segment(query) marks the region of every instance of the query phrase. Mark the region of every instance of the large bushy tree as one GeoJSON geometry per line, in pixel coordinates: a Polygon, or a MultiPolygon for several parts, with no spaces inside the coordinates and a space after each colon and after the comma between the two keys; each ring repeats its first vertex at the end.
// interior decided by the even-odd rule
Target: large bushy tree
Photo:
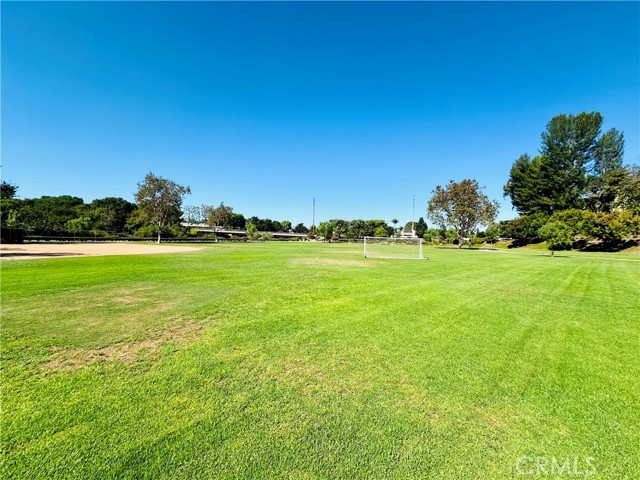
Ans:
{"type": "Polygon", "coordinates": [[[640,166],[636,165],[632,165],[624,168],[625,173],[620,182],[620,187],[615,199],[613,201],[614,208],[621,209],[626,209],[640,216],[640,166]]]}
{"type": "Polygon", "coordinates": [[[595,146],[593,153],[593,162],[591,170],[595,176],[601,176],[610,171],[622,168],[624,151],[624,134],[613,128],[602,135],[595,146]]]}
{"type": "Polygon", "coordinates": [[[240,229],[244,229],[246,225],[246,220],[243,214],[237,213],[233,213],[231,216],[229,223],[229,227],[231,228],[240,229]]]}
{"type": "Polygon", "coordinates": [[[278,232],[282,231],[282,223],[276,220],[268,219],[269,218],[263,219],[256,216],[251,216],[247,221],[253,223],[256,227],[258,231],[265,232],[278,232]]]}
{"type": "Polygon", "coordinates": [[[425,233],[428,229],[428,226],[423,217],[420,217],[416,223],[414,229],[415,227],[415,231],[416,235],[420,238],[423,238],[425,233]]]}
{"type": "Polygon", "coordinates": [[[97,199],[91,202],[88,206],[88,215],[91,220],[92,225],[94,229],[115,233],[119,233],[124,230],[129,217],[136,208],[136,205],[122,198],[116,197],[105,197],[107,198],[97,199]]]}
{"type": "Polygon", "coordinates": [[[75,218],[85,215],[87,206],[81,198],[65,195],[56,197],[46,196],[30,199],[2,199],[2,220],[3,226],[24,229],[29,235],[62,235],[67,234],[66,223],[75,218]]]}
{"type": "Polygon", "coordinates": [[[222,202],[221,202],[218,207],[206,207],[205,213],[207,220],[207,224],[210,226],[214,226],[228,228],[230,225],[233,215],[233,207],[227,206],[222,202]]]}
{"type": "Polygon", "coordinates": [[[538,239],[538,230],[548,221],[549,217],[543,214],[540,213],[531,215],[523,215],[514,219],[500,222],[499,224],[501,236],[513,240],[514,246],[521,246],[538,239]]]}
{"type": "Polygon", "coordinates": [[[349,238],[360,238],[364,236],[365,226],[365,221],[361,219],[354,219],[349,222],[349,238]]]}
{"type": "MultiPolygon", "coordinates": [[[[480,224],[488,226],[495,222],[499,207],[497,201],[491,201],[483,192],[477,181],[466,179],[459,182],[450,181],[446,187],[436,186],[428,205],[428,217],[444,231],[448,227],[455,229],[460,238],[472,238],[480,224]]],[[[457,247],[463,246],[461,240],[457,247]]]]}
{"type": "Polygon", "coordinates": [[[299,223],[293,228],[294,232],[300,234],[304,234],[308,233],[309,230],[308,229],[303,223],[299,223]]]}
{"type": "Polygon", "coordinates": [[[17,194],[18,186],[4,180],[0,182],[0,199],[9,199],[14,198],[17,194]]]}
{"type": "Polygon", "coordinates": [[[532,157],[527,154],[521,155],[513,164],[504,192],[510,199],[515,208],[523,215],[545,214],[550,215],[557,211],[574,208],[583,208],[590,190],[597,195],[601,188],[600,178],[606,173],[621,167],[624,148],[623,135],[614,128],[601,135],[602,115],[597,112],[584,112],[576,115],[563,114],[553,117],[542,134],[542,143],[539,156],[532,157]]]}
{"type": "Polygon", "coordinates": [[[180,210],[184,196],[190,193],[189,187],[180,185],[170,180],[155,175],[150,172],[145,176],[144,181],[138,184],[138,190],[135,196],[139,209],[139,215],[141,219],[153,223],[157,229],[157,243],[161,243],[161,237],[163,229],[171,222],[177,222],[182,214],[180,210]]]}
{"type": "Polygon", "coordinates": [[[555,250],[570,248],[572,244],[572,237],[573,235],[571,227],[561,221],[553,220],[544,225],[539,231],[539,236],[546,241],[553,256],[555,250]]]}

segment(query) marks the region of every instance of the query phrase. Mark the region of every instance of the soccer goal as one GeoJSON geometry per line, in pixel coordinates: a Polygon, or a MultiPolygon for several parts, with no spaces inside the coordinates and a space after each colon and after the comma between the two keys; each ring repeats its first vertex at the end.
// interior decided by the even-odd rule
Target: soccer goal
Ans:
{"type": "Polygon", "coordinates": [[[364,258],[371,258],[406,259],[425,259],[423,252],[423,246],[424,240],[420,238],[394,237],[364,237],[364,258]]]}

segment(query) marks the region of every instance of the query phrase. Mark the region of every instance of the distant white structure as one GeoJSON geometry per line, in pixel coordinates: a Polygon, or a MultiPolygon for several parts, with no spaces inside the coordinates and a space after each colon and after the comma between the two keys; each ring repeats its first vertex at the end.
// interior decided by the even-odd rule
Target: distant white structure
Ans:
{"type": "Polygon", "coordinates": [[[411,228],[412,229],[408,229],[405,227],[402,231],[400,235],[400,238],[418,238],[418,236],[416,234],[415,229],[411,228]]]}
{"type": "Polygon", "coordinates": [[[400,238],[418,238],[415,231],[415,224],[413,221],[406,224],[400,234],[400,238]]]}

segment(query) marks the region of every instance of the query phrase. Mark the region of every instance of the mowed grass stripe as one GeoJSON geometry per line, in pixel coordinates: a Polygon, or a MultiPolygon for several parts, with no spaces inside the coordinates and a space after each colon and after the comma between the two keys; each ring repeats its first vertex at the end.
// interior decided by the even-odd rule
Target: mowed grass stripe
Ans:
{"type": "Polygon", "coordinates": [[[361,259],[362,245],[267,244],[213,245],[193,254],[65,259],[3,263],[3,475],[10,478],[93,477],[142,478],[516,478],[515,463],[518,456],[593,456],[602,478],[633,478],[640,473],[637,451],[640,411],[636,381],[640,372],[638,354],[638,264],[631,262],[461,251],[427,248],[428,261],[361,259]],[[206,327],[198,337],[185,342],[170,338],[151,351],[141,350],[134,361],[96,360],[71,371],[46,369],[52,347],[76,351],[124,345],[156,335],[177,322],[198,322],[206,327]],[[132,299],[123,309],[122,298],[132,299]]]}

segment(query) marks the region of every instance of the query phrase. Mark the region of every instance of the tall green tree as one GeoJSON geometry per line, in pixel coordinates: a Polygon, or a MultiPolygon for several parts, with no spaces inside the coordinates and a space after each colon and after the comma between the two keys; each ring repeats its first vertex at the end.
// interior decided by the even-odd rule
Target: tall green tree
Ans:
{"type": "Polygon", "coordinates": [[[138,184],[138,190],[135,196],[139,209],[139,215],[141,219],[153,223],[157,229],[157,243],[161,242],[162,231],[169,222],[178,222],[181,215],[180,209],[185,195],[190,193],[189,187],[180,185],[170,180],[155,175],[150,171],[145,177],[144,181],[138,184]]]}
{"type": "Polygon", "coordinates": [[[416,235],[420,238],[423,238],[424,235],[428,229],[428,226],[423,217],[420,217],[416,223],[414,229],[415,227],[415,231],[416,235]]]}
{"type": "Polygon", "coordinates": [[[349,222],[349,230],[350,238],[359,238],[364,236],[365,225],[365,221],[360,219],[354,219],[349,222]]]}
{"type": "Polygon", "coordinates": [[[620,184],[620,188],[617,196],[613,203],[615,208],[622,209],[627,209],[640,216],[640,166],[636,165],[633,165],[625,167],[625,174],[620,184]]]}
{"type": "Polygon", "coordinates": [[[624,143],[624,135],[615,129],[611,129],[603,134],[598,140],[593,152],[593,160],[587,180],[587,191],[585,197],[586,207],[595,212],[607,212],[614,208],[615,199],[619,195],[623,180],[627,172],[623,167],[624,143]]]}
{"type": "Polygon", "coordinates": [[[333,231],[333,235],[339,237],[337,238],[341,238],[348,233],[349,226],[349,221],[341,219],[332,219],[328,221],[332,225],[333,231]]]}
{"type": "MultiPolygon", "coordinates": [[[[495,222],[499,206],[497,201],[491,201],[483,192],[477,181],[466,179],[457,183],[451,180],[446,187],[436,186],[428,205],[428,217],[444,231],[448,227],[455,229],[460,238],[472,238],[480,225],[488,226],[495,222]]],[[[463,242],[459,241],[457,248],[461,248],[463,242]]]]}
{"type": "Polygon", "coordinates": [[[553,117],[542,134],[542,143],[539,155],[532,158],[526,154],[519,157],[512,166],[508,180],[504,188],[504,194],[509,197],[515,208],[523,215],[545,214],[549,216],[557,211],[575,208],[583,208],[589,187],[600,183],[587,177],[590,171],[598,178],[621,165],[624,144],[623,135],[613,128],[599,137],[603,118],[599,112],[584,112],[576,115],[563,114],[553,117]]]}
{"type": "Polygon", "coordinates": [[[593,155],[593,164],[591,170],[595,176],[602,176],[608,172],[613,170],[622,168],[624,151],[624,135],[614,128],[602,134],[594,148],[593,155]]]}
{"type": "Polygon", "coordinates": [[[114,233],[119,233],[124,231],[129,215],[136,209],[136,205],[122,198],[114,197],[105,197],[107,198],[97,199],[91,202],[88,206],[88,214],[92,221],[94,228],[101,230],[105,230],[114,233]]]}
{"type": "Polygon", "coordinates": [[[599,176],[590,176],[588,179],[588,188],[585,197],[585,207],[594,212],[608,212],[617,207],[617,200],[623,195],[623,191],[629,172],[624,168],[617,168],[605,171],[599,176]]]}
{"type": "Polygon", "coordinates": [[[233,208],[229,206],[226,206],[222,201],[218,207],[205,207],[205,212],[207,220],[207,224],[210,226],[214,226],[227,228],[229,227],[233,217],[233,208]]]}
{"type": "Polygon", "coordinates": [[[300,234],[305,234],[309,231],[307,227],[301,222],[302,223],[298,223],[294,228],[294,232],[300,234]]]}
{"type": "Polygon", "coordinates": [[[542,176],[542,164],[544,160],[539,155],[533,158],[527,154],[522,154],[514,163],[511,168],[509,178],[504,188],[504,195],[509,197],[513,206],[523,215],[529,215],[537,213],[544,213],[548,215],[552,209],[553,201],[552,197],[554,193],[553,188],[549,181],[542,176]]]}
{"type": "Polygon", "coordinates": [[[231,217],[230,221],[229,222],[229,227],[237,229],[241,229],[245,228],[246,222],[246,220],[243,214],[237,213],[234,212],[231,217]]]}
{"type": "Polygon", "coordinates": [[[327,222],[321,222],[318,226],[317,231],[318,235],[322,237],[325,240],[330,240],[333,238],[334,232],[334,227],[330,220],[327,222]]]}
{"type": "Polygon", "coordinates": [[[361,231],[361,236],[380,236],[376,235],[376,231],[380,231],[380,227],[383,227],[387,233],[382,236],[389,236],[393,234],[393,227],[389,226],[384,220],[377,220],[374,219],[370,220],[365,220],[363,228],[361,231]]]}
{"type": "Polygon", "coordinates": [[[601,114],[597,112],[583,112],[576,115],[559,114],[551,119],[542,135],[542,143],[541,152],[543,156],[549,157],[559,166],[563,166],[571,170],[570,174],[581,177],[585,168],[591,160],[597,145],[597,138],[600,132],[603,119],[601,114]]]}

